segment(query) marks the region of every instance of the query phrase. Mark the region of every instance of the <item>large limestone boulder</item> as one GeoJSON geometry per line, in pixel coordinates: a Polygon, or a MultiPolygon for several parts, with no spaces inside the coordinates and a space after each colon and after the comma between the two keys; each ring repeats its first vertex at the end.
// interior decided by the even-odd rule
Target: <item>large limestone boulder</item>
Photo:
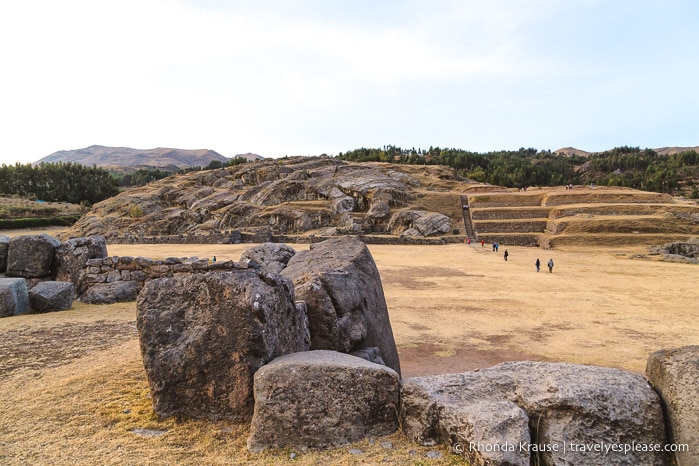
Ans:
{"type": "Polygon", "coordinates": [[[642,376],[617,369],[569,364],[524,361],[507,363],[473,372],[404,379],[401,383],[401,411],[403,428],[407,436],[424,445],[447,443],[475,464],[504,465],[664,465],[667,459],[662,452],[622,451],[635,444],[664,445],[666,441],[663,413],[659,398],[642,376]]]}
{"type": "Polygon", "coordinates": [[[306,317],[295,307],[293,286],[288,279],[263,271],[244,269],[228,272],[212,272],[152,280],[146,283],[137,300],[137,323],[142,355],[151,390],[154,409],[160,417],[183,416],[197,418],[224,419],[246,422],[250,420],[253,410],[253,374],[261,367],[278,356],[308,349],[306,317]]]}
{"type": "Polygon", "coordinates": [[[413,227],[420,232],[423,236],[427,236],[445,234],[451,231],[452,227],[450,219],[446,215],[438,213],[426,213],[416,219],[413,223],[413,227]]]}
{"type": "Polygon", "coordinates": [[[31,310],[36,313],[41,313],[71,309],[74,295],[74,286],[72,282],[50,281],[45,281],[37,284],[28,291],[31,310]]]}
{"type": "Polygon", "coordinates": [[[21,278],[0,278],[0,317],[6,317],[16,315],[28,314],[30,311],[28,292],[25,280],[21,278]]]}
{"type": "Polygon", "coordinates": [[[274,243],[263,243],[263,244],[250,248],[243,252],[241,256],[241,262],[250,262],[250,265],[254,267],[257,266],[272,273],[279,274],[287,265],[290,259],[295,255],[296,251],[292,248],[284,244],[274,243]]]}
{"type": "Polygon", "coordinates": [[[447,233],[453,229],[449,217],[439,213],[414,210],[404,210],[393,215],[390,219],[388,224],[388,228],[391,233],[395,235],[415,236],[420,235],[424,236],[439,235],[447,233]]]}
{"type": "Polygon", "coordinates": [[[65,241],[58,246],[55,251],[55,258],[52,273],[53,278],[57,281],[72,282],[75,286],[75,293],[80,294],[87,290],[87,285],[84,280],[85,267],[89,259],[101,259],[107,257],[107,252],[106,241],[104,237],[95,235],[87,237],[73,238],[65,241]]]}
{"type": "Polygon", "coordinates": [[[106,283],[99,283],[92,286],[80,296],[80,301],[89,304],[113,304],[119,302],[125,302],[136,301],[140,286],[139,282],[134,280],[127,281],[117,281],[106,283]]]}
{"type": "Polygon", "coordinates": [[[341,446],[369,437],[391,434],[398,429],[399,388],[399,375],[388,367],[372,363],[356,357],[333,351],[319,350],[292,354],[280,357],[259,369],[254,378],[255,409],[247,448],[256,452],[269,448],[323,449],[341,446]]]}
{"type": "Polygon", "coordinates": [[[9,243],[7,268],[6,272],[8,276],[16,277],[35,278],[45,277],[49,275],[53,264],[55,251],[61,244],[59,240],[46,234],[38,235],[22,235],[11,238],[9,243]]]}
{"type": "Polygon", "coordinates": [[[699,465],[699,346],[688,346],[683,348],[662,350],[651,354],[647,363],[646,374],[651,384],[659,394],[666,409],[671,443],[688,445],[688,450],[675,453],[676,462],[678,466],[699,465]]]}
{"type": "Polygon", "coordinates": [[[306,301],[311,338],[311,349],[325,349],[348,353],[366,347],[378,347],[386,364],[400,374],[400,365],[378,270],[367,246],[357,238],[345,237],[325,241],[314,245],[307,251],[299,251],[291,259],[281,274],[293,280],[297,299],[306,301]]]}
{"type": "Polygon", "coordinates": [[[7,260],[10,238],[10,237],[4,235],[0,235],[0,273],[5,273],[7,266],[7,260]]]}

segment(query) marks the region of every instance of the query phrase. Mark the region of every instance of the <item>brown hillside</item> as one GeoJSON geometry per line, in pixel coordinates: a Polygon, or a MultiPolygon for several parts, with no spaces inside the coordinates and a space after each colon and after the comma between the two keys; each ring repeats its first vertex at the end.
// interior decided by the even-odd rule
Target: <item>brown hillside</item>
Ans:
{"type": "Polygon", "coordinates": [[[82,236],[96,234],[103,235],[113,242],[136,240],[139,236],[212,235],[234,230],[254,234],[296,236],[354,234],[400,236],[441,235],[448,241],[464,241],[466,232],[474,240],[522,245],[588,244],[592,242],[646,244],[650,245],[687,238],[699,234],[699,206],[692,202],[675,200],[670,195],[623,188],[577,186],[571,191],[563,187],[537,188],[521,191],[475,183],[457,178],[452,169],[441,166],[421,166],[347,162],[328,157],[298,157],[277,160],[269,159],[257,163],[174,176],[128,191],[98,204],[75,225],[68,235],[82,236]],[[471,206],[463,217],[462,207],[466,202],[471,206]]]}

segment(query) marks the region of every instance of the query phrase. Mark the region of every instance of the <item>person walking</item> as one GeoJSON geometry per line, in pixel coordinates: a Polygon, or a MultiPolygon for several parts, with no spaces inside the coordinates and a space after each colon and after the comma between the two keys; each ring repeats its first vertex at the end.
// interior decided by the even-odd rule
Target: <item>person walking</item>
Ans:
{"type": "Polygon", "coordinates": [[[507,261],[508,259],[509,254],[507,250],[507,248],[504,252],[504,260],[507,261]]]}
{"type": "Polygon", "coordinates": [[[483,247],[484,247],[485,242],[483,238],[481,241],[482,248],[483,247]]]}
{"type": "Polygon", "coordinates": [[[552,258],[548,261],[548,268],[550,273],[552,273],[552,270],[554,266],[554,262],[552,258]]]}
{"type": "Polygon", "coordinates": [[[538,272],[540,271],[540,266],[541,264],[539,258],[537,258],[535,264],[537,273],[538,272]]]}

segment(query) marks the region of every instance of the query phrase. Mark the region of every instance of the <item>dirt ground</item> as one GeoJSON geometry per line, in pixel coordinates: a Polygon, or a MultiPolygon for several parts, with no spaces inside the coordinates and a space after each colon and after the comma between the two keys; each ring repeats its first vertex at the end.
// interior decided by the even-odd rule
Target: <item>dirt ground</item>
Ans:
{"type": "MultiPolygon", "coordinates": [[[[508,261],[503,260],[504,246],[495,254],[489,246],[455,244],[443,246],[369,246],[381,276],[404,377],[470,370],[512,360],[549,360],[616,367],[642,373],[649,353],[662,348],[699,344],[697,313],[699,266],[662,262],[652,257],[638,258],[646,252],[643,248],[584,248],[546,251],[536,248],[508,247],[508,261]],[[552,274],[544,266],[550,257],[556,262],[552,274]],[[539,257],[543,269],[537,274],[533,263],[539,257]]],[[[288,450],[253,456],[245,450],[246,428],[225,423],[181,422],[157,419],[152,412],[135,329],[135,303],[106,306],[91,306],[76,303],[71,311],[0,319],[0,450],[0,464],[291,464],[288,450]]],[[[363,453],[349,453],[348,448],[332,452],[299,454],[292,464],[461,464],[459,458],[439,448],[442,458],[433,461],[424,456],[430,448],[416,446],[397,433],[389,438],[352,445],[363,453]]],[[[153,257],[216,257],[220,260],[237,259],[249,245],[110,245],[109,254],[153,257]]],[[[307,245],[291,245],[302,250],[307,245]]]]}
{"type": "MultiPolygon", "coordinates": [[[[616,367],[643,373],[648,354],[658,349],[699,343],[699,325],[696,320],[696,303],[699,298],[699,266],[661,262],[652,257],[633,258],[646,253],[645,248],[575,248],[546,251],[537,248],[508,247],[508,262],[503,259],[505,246],[496,254],[489,246],[453,244],[441,246],[369,245],[380,272],[404,376],[426,375],[475,369],[505,361],[522,359],[560,361],[616,367]],[[551,257],[555,262],[552,274],[545,265],[551,257]],[[538,257],[543,265],[537,274],[534,264],[538,257]]],[[[156,257],[210,257],[216,254],[218,260],[237,259],[249,245],[111,245],[108,254],[156,257]]],[[[291,245],[303,250],[308,245],[291,245]]]]}

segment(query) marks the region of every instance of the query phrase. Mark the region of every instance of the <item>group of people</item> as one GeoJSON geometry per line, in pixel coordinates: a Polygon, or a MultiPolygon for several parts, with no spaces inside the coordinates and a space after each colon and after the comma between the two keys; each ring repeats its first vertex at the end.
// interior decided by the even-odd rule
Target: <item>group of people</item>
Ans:
{"type": "MultiPolygon", "coordinates": [[[[547,265],[550,273],[552,273],[554,265],[553,259],[552,258],[548,261],[547,265]]],[[[493,252],[498,252],[499,248],[499,243],[495,242],[491,244],[493,252]]],[[[537,258],[535,264],[537,272],[540,272],[541,262],[539,258],[537,258]]],[[[505,261],[507,261],[509,256],[509,252],[506,248],[503,256],[505,261]]],[[[469,246],[471,243],[471,239],[467,237],[466,241],[469,246]]],[[[481,247],[485,247],[485,241],[481,239],[481,247]]]]}

